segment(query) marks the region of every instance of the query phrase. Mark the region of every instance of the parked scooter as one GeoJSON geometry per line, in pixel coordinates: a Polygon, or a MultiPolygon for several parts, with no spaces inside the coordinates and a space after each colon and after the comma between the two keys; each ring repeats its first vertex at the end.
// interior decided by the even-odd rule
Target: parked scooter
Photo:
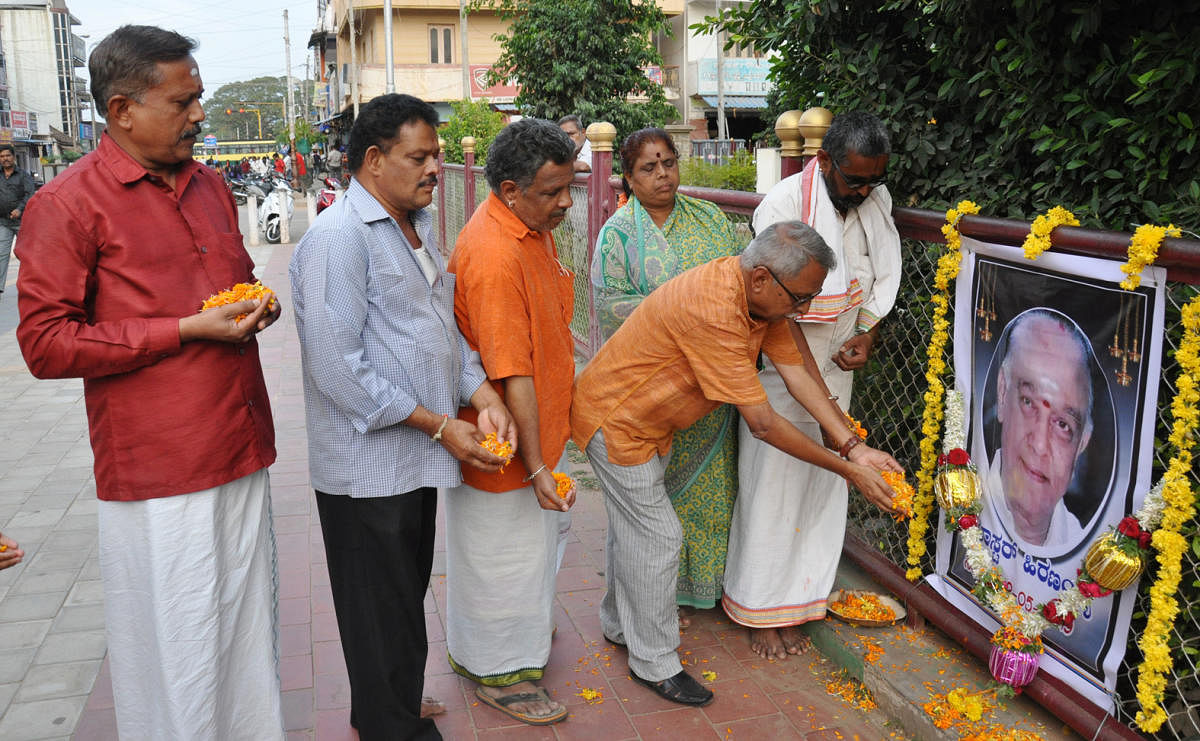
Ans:
{"type": "Polygon", "coordinates": [[[340,182],[336,179],[332,177],[327,177],[323,179],[324,186],[318,193],[316,203],[316,213],[319,214],[338,200],[344,196],[345,191],[340,182]]]}
{"type": "Polygon", "coordinates": [[[284,177],[274,177],[271,182],[271,189],[262,200],[258,215],[259,221],[259,227],[265,236],[267,242],[274,244],[280,242],[281,232],[281,219],[285,213],[290,226],[294,208],[294,203],[290,185],[284,177]]]}

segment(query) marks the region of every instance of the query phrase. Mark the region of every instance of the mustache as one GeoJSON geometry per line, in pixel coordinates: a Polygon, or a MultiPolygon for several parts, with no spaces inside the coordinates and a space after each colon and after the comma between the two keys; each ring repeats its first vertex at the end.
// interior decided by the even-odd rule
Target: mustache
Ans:
{"type": "Polygon", "coordinates": [[[438,183],[438,178],[436,175],[429,178],[422,180],[418,183],[418,187],[432,186],[436,187],[438,183]]]}
{"type": "Polygon", "coordinates": [[[194,139],[199,137],[202,132],[201,128],[197,125],[194,129],[189,130],[183,133],[180,138],[180,141],[190,138],[194,139]]]}

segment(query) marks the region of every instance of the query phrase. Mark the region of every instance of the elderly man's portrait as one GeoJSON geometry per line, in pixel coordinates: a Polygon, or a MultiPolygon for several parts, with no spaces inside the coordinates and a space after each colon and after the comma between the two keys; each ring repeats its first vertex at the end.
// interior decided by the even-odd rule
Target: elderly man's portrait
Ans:
{"type": "MultiPolygon", "coordinates": [[[[982,483],[980,521],[985,549],[1020,608],[1033,612],[1074,583],[1092,541],[1136,508],[1150,483],[1154,421],[1161,359],[1162,281],[1127,292],[1116,285],[1123,276],[1111,261],[1046,253],[1033,263],[1017,249],[964,238],[964,262],[956,286],[954,350],[955,385],[966,397],[967,446],[982,483]]],[[[1103,704],[1114,684],[1133,607],[1134,594],[1119,593],[1093,602],[1068,630],[1050,629],[1042,636],[1049,652],[1042,666],[1103,704]]],[[[971,594],[974,583],[960,538],[941,527],[937,555],[940,590],[946,598],[991,629],[999,618],[971,594]]]]}
{"type": "Polygon", "coordinates": [[[1073,319],[1056,309],[1037,307],[1018,314],[1005,326],[996,346],[981,401],[985,458],[980,460],[986,496],[1007,535],[1027,553],[1054,558],[1072,551],[1084,541],[1108,494],[1114,469],[1112,399],[1090,339],[1073,319]]]}

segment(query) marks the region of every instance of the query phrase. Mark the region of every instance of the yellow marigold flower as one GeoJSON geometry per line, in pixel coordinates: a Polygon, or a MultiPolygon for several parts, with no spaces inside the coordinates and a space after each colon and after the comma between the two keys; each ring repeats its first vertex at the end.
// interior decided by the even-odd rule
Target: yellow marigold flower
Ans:
{"type": "Polygon", "coordinates": [[[1035,260],[1051,246],[1051,232],[1056,228],[1063,225],[1076,226],[1080,223],[1073,213],[1060,206],[1055,206],[1035,219],[1023,244],[1024,255],[1027,259],[1035,260]]]}

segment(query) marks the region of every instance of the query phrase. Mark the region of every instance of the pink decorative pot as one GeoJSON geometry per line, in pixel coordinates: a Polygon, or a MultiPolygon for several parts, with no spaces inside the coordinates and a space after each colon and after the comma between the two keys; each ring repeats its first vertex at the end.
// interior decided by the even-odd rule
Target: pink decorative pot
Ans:
{"type": "Polygon", "coordinates": [[[1030,683],[1037,673],[1040,660],[1040,654],[1031,652],[1007,650],[992,645],[989,658],[989,667],[992,675],[996,680],[1010,685],[1014,687],[1021,687],[1030,683]]]}

